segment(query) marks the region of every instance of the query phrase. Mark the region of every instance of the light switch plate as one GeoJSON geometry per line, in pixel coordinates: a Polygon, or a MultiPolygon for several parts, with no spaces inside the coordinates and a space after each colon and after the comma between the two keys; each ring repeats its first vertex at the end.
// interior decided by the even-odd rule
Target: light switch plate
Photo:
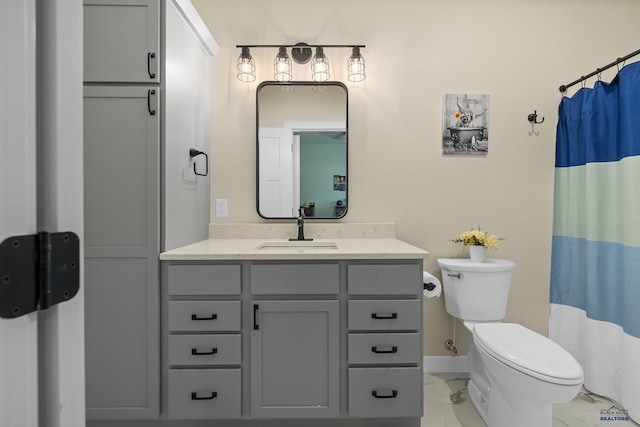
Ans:
{"type": "Polygon", "coordinates": [[[228,215],[228,208],[227,199],[216,199],[216,217],[227,217],[228,215]]]}

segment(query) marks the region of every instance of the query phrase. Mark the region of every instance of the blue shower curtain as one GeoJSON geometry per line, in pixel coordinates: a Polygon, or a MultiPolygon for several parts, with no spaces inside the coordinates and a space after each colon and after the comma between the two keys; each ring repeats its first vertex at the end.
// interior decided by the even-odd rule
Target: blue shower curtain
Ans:
{"type": "Polygon", "coordinates": [[[585,369],[585,388],[615,401],[619,410],[640,422],[640,61],[624,67],[611,83],[596,82],[593,89],[583,87],[571,98],[564,97],[560,103],[556,147],[554,222],[552,248],[550,337],[570,351],[585,369]]]}

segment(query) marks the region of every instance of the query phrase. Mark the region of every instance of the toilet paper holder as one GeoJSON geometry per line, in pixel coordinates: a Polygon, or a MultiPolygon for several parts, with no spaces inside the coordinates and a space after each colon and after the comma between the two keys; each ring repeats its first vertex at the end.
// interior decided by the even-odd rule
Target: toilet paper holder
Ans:
{"type": "Polygon", "coordinates": [[[429,291],[433,291],[436,287],[437,286],[433,283],[426,283],[422,284],[424,285],[423,289],[429,291]]]}

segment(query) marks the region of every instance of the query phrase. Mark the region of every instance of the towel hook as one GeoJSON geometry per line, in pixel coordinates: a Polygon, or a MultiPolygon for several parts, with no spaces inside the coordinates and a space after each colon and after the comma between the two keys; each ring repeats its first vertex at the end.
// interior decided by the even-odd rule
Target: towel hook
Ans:
{"type": "Polygon", "coordinates": [[[528,121],[533,124],[540,124],[544,122],[544,116],[541,121],[538,122],[537,119],[538,115],[537,114],[537,110],[534,110],[534,113],[528,115],[528,121]]]}
{"type": "Polygon", "coordinates": [[[196,165],[195,160],[193,166],[193,167],[195,175],[202,176],[207,176],[209,171],[208,162],[208,155],[205,153],[201,151],[191,148],[189,152],[190,157],[192,158],[200,155],[204,155],[205,157],[205,164],[206,170],[204,174],[202,173],[198,173],[196,169],[196,165]]]}

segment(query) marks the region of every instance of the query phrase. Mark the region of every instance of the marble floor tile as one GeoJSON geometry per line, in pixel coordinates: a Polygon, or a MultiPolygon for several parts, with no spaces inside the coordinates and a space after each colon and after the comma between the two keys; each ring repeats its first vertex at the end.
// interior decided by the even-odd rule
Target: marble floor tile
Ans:
{"type": "MultiPolygon", "coordinates": [[[[468,374],[446,373],[448,374],[424,374],[424,417],[421,422],[421,427],[487,427],[468,398],[467,390],[468,374]]],[[[583,389],[570,403],[553,405],[553,427],[638,427],[639,425],[631,420],[621,420],[625,415],[623,410],[619,410],[611,401],[601,396],[595,395],[583,389]]]]}

